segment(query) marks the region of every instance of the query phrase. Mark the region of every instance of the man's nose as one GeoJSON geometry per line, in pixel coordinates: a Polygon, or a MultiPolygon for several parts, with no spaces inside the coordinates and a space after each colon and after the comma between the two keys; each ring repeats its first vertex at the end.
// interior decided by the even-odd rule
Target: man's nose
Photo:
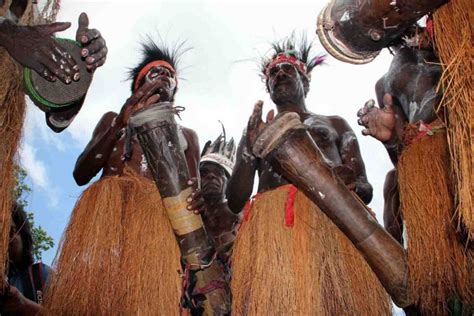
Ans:
{"type": "Polygon", "coordinates": [[[218,178],[212,173],[208,173],[205,177],[205,179],[212,180],[218,178]]]}
{"type": "Polygon", "coordinates": [[[159,74],[160,76],[164,75],[169,77],[171,75],[169,71],[167,69],[163,68],[159,70],[159,74]]]}

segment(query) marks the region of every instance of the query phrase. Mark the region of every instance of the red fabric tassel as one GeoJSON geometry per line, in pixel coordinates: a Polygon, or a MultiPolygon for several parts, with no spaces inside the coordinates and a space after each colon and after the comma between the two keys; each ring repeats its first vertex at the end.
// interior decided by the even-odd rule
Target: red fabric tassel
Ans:
{"type": "Polygon", "coordinates": [[[253,198],[250,198],[246,203],[243,210],[244,214],[243,219],[244,222],[248,221],[250,216],[250,211],[252,207],[253,202],[253,198]]]}
{"type": "MultiPolygon", "coordinates": [[[[290,227],[294,226],[294,205],[296,194],[298,191],[297,187],[291,184],[287,184],[289,185],[284,185],[277,188],[277,189],[281,189],[288,190],[288,194],[286,203],[285,208],[285,226],[290,227]]],[[[250,218],[250,214],[254,201],[259,197],[261,193],[257,193],[257,194],[247,201],[243,209],[243,219],[242,223],[247,222],[250,218]]]]}
{"type": "Polygon", "coordinates": [[[285,225],[288,227],[293,227],[294,223],[294,204],[296,196],[296,194],[298,191],[297,187],[293,185],[291,185],[287,187],[288,189],[288,193],[285,210],[285,225]]]}
{"type": "Polygon", "coordinates": [[[433,40],[434,36],[434,29],[433,20],[431,16],[429,16],[426,22],[426,29],[429,35],[431,40],[433,40]]]}

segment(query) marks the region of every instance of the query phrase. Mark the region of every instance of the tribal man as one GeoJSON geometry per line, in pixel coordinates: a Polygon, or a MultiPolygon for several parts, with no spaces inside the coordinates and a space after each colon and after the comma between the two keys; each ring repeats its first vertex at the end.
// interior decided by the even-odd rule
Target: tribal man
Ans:
{"type": "Polygon", "coordinates": [[[395,53],[390,69],[377,83],[375,87],[379,108],[372,99],[358,112],[359,124],[365,127],[362,134],[372,136],[383,143],[395,167],[387,175],[384,188],[385,205],[384,210],[385,227],[396,239],[406,246],[408,254],[410,289],[415,305],[406,310],[407,314],[416,313],[439,315],[464,309],[464,313],[469,314],[468,309],[474,307],[474,273],[472,267],[474,252],[469,244],[465,227],[461,225],[457,227],[453,222],[454,208],[453,188],[449,178],[449,157],[445,126],[438,116],[443,114],[438,110],[442,95],[437,89],[442,72],[438,57],[432,43],[432,21],[428,20],[427,28],[411,27],[391,48],[395,53]]]}
{"type": "MultiPolygon", "coordinates": [[[[376,91],[379,108],[375,107],[375,102],[371,99],[359,112],[359,124],[367,128],[361,132],[365,135],[371,135],[383,143],[394,165],[397,166],[399,155],[399,146],[404,133],[404,128],[407,123],[414,124],[418,122],[425,124],[431,124],[436,118],[435,108],[441,99],[441,94],[435,91],[441,74],[441,68],[437,57],[431,46],[428,32],[413,27],[390,48],[395,54],[389,70],[376,84],[376,91]]],[[[387,176],[384,192],[386,200],[384,215],[385,227],[392,234],[394,238],[402,242],[402,220],[399,208],[396,169],[392,169],[387,176]]]]}
{"type": "Polygon", "coordinates": [[[201,189],[196,189],[192,195],[192,199],[188,206],[188,210],[201,213],[206,229],[212,236],[220,261],[226,265],[229,261],[238,226],[240,222],[240,216],[230,210],[225,195],[228,181],[234,168],[235,154],[236,149],[232,138],[229,142],[226,142],[224,131],[214,142],[208,141],[202,150],[200,165],[201,189]]]}
{"type": "MultiPolygon", "coordinates": [[[[171,226],[164,212],[160,196],[153,182],[150,170],[136,137],[128,126],[129,116],[139,109],[158,102],[174,101],[178,83],[177,72],[177,63],[182,53],[181,46],[173,48],[151,42],[143,44],[144,59],[131,71],[132,94],[119,113],[109,112],[104,115],[96,127],[91,140],[77,160],[73,176],[79,185],[85,185],[101,170],[103,176],[83,192],[72,213],[70,222],[65,232],[57,261],[57,276],[53,279],[44,307],[52,314],[91,314],[100,315],[113,313],[131,315],[142,314],[149,315],[159,312],[164,315],[178,315],[180,299],[180,255],[171,226]]],[[[189,129],[180,126],[178,134],[180,142],[185,154],[190,175],[194,177],[198,176],[199,150],[197,135],[189,129]]]]}
{"type": "MultiPolygon", "coordinates": [[[[389,315],[391,311],[389,299],[377,279],[355,247],[321,211],[283,177],[274,171],[266,161],[256,158],[251,151],[258,133],[263,103],[258,101],[238,148],[236,165],[228,187],[229,206],[233,210],[241,210],[251,194],[255,172],[258,171],[259,181],[258,194],[245,206],[244,221],[238,235],[232,259],[232,270],[233,312],[237,315],[253,315],[270,314],[275,315],[342,314],[350,310],[353,314],[374,315],[389,315]]],[[[339,117],[314,114],[307,109],[305,99],[308,92],[312,69],[323,61],[321,57],[310,58],[310,46],[304,36],[298,46],[293,36],[273,46],[273,57],[264,61],[262,70],[271,99],[276,105],[278,113],[286,111],[297,113],[334,172],[367,204],[372,199],[372,186],[368,183],[356,136],[346,121],[339,117]]],[[[269,112],[267,120],[273,119],[273,112],[269,112]]]]}

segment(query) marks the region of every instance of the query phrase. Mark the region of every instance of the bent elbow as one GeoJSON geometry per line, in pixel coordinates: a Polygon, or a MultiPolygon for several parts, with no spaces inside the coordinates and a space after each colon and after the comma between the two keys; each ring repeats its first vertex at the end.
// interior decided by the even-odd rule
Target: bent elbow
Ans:
{"type": "Polygon", "coordinates": [[[88,183],[90,179],[85,176],[75,169],[73,172],[73,176],[75,181],[78,186],[82,186],[87,184],[88,183]]]}

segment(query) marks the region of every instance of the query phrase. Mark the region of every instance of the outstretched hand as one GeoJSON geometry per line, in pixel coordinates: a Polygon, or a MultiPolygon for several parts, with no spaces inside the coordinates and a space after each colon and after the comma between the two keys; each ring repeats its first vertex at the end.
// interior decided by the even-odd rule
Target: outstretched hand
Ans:
{"type": "Polygon", "coordinates": [[[58,22],[47,25],[27,26],[21,26],[7,20],[3,22],[0,32],[1,42],[12,58],[25,67],[31,68],[44,78],[50,81],[54,81],[58,78],[66,84],[79,80],[79,68],[72,56],[53,39],[54,33],[63,31],[69,28],[72,24],[68,23],[58,22]]]}
{"type": "Polygon", "coordinates": [[[393,100],[391,94],[384,94],[383,100],[384,108],[375,107],[375,100],[370,100],[365,103],[364,107],[359,110],[357,114],[358,118],[358,124],[366,128],[362,131],[362,135],[369,135],[377,139],[382,142],[388,142],[394,137],[396,124],[396,116],[393,107],[393,100]]]}
{"type": "Polygon", "coordinates": [[[273,109],[268,112],[266,118],[266,122],[263,122],[262,115],[263,101],[259,100],[255,104],[252,115],[250,117],[248,122],[246,136],[247,134],[247,145],[251,153],[254,144],[257,138],[267,125],[273,121],[274,117],[274,111],[273,109]]]}
{"type": "Polygon", "coordinates": [[[108,50],[106,44],[106,43],[101,34],[97,29],[89,29],[89,20],[87,14],[83,12],[79,15],[78,28],[76,34],[76,39],[82,46],[81,52],[81,56],[85,59],[87,66],[86,66],[89,71],[93,71],[104,64],[105,62],[108,50]]]}

